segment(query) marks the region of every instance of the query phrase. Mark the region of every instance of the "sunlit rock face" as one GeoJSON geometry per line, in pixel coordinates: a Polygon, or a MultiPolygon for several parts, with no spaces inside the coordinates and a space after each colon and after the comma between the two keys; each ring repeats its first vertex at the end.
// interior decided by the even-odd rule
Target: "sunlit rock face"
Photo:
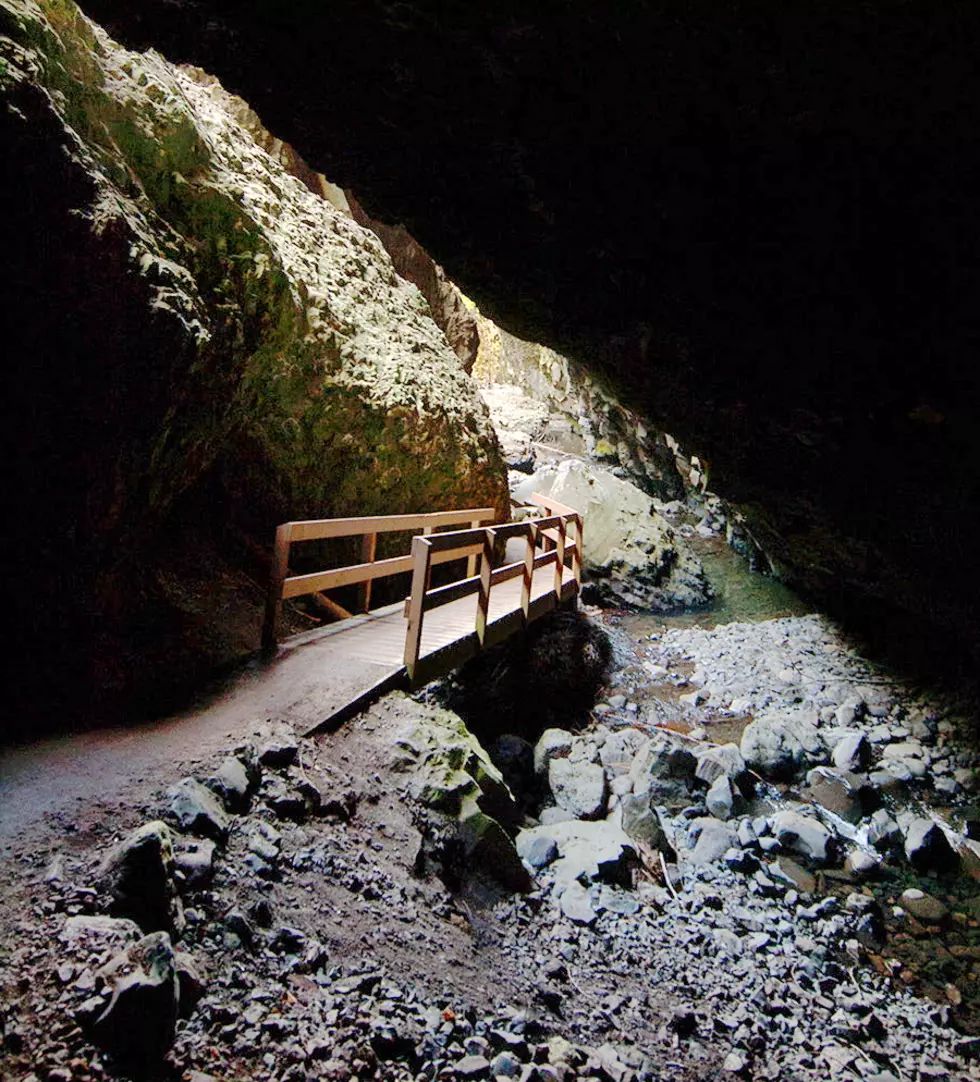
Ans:
{"type": "Polygon", "coordinates": [[[401,512],[490,505],[507,512],[506,473],[486,409],[416,288],[398,276],[378,238],[324,198],[260,126],[254,113],[200,71],[176,68],[157,54],[123,50],[68,2],[20,3],[0,2],[0,116],[4,143],[3,192],[13,212],[3,216],[4,285],[11,489],[19,505],[10,570],[21,653],[15,654],[15,690],[34,703],[61,692],[74,713],[139,692],[145,705],[163,707],[168,693],[257,648],[266,552],[276,524],[284,519],[401,512]]]}
{"type": "Polygon", "coordinates": [[[547,12],[474,4],[448,18],[435,3],[231,4],[216,0],[91,0],[92,12],[133,43],[153,43],[174,59],[192,59],[215,71],[333,181],[356,190],[370,213],[405,225],[481,307],[511,331],[574,354],[585,345],[658,424],[711,463],[713,489],[757,508],[786,572],[855,611],[881,604],[879,623],[904,610],[962,628],[976,624],[978,581],[961,570],[973,547],[967,522],[976,498],[978,372],[975,325],[980,282],[980,203],[975,196],[980,71],[973,60],[980,10],[966,7],[937,15],[923,4],[787,5],[648,4],[611,7],[572,2],[547,12]]]}

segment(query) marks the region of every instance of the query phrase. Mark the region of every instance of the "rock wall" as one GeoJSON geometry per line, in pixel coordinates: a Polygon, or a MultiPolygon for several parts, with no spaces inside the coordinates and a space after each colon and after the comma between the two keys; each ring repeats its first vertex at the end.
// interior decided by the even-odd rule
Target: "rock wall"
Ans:
{"type": "Polygon", "coordinates": [[[10,417],[12,491],[21,508],[12,560],[13,610],[22,645],[12,659],[25,704],[59,691],[74,708],[84,687],[97,704],[139,692],[149,701],[256,646],[263,571],[261,555],[282,518],[428,510],[477,504],[507,509],[506,476],[486,410],[416,288],[398,277],[379,240],[302,182],[256,142],[254,113],[203,73],[176,67],[156,54],[124,50],[65,0],[35,3],[6,0],[0,6],[0,118],[5,146],[2,187],[12,209],[2,226],[10,417]]]}
{"type": "Polygon", "coordinates": [[[386,224],[371,217],[351,192],[345,192],[344,196],[354,220],[377,234],[392,260],[397,273],[416,285],[429,304],[433,319],[442,330],[466,372],[471,372],[478,353],[480,337],[476,319],[469,310],[461,293],[447,277],[444,271],[403,226],[386,224]]]}
{"type": "Polygon", "coordinates": [[[544,345],[519,339],[486,317],[469,301],[479,328],[479,347],[473,372],[494,415],[498,430],[526,430],[527,442],[531,444],[528,467],[533,466],[535,455],[532,444],[539,443],[563,452],[584,455],[614,470],[650,495],[666,500],[684,498],[685,484],[676,462],[677,447],[670,437],[654,429],[639,413],[623,404],[623,396],[614,394],[602,379],[583,364],[544,345]]]}

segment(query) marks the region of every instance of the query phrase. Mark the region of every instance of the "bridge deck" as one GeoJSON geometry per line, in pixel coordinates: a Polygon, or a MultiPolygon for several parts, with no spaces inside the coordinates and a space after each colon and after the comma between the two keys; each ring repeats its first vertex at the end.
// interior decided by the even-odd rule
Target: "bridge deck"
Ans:
{"type": "MultiPolygon", "coordinates": [[[[298,651],[315,656],[315,663],[327,685],[335,684],[338,696],[331,696],[331,713],[311,726],[311,731],[335,724],[378,694],[399,686],[410,686],[404,663],[406,624],[403,602],[283,641],[279,650],[285,655],[298,651]]],[[[481,650],[474,628],[478,598],[473,595],[456,600],[426,614],[423,628],[418,670],[413,684],[418,685],[446,674],[481,650]]],[[[496,585],[491,592],[485,646],[501,641],[523,625],[520,577],[496,585]]],[[[556,604],[553,576],[542,576],[532,583],[532,614],[539,615],[556,604]]],[[[566,568],[563,577],[562,600],[575,596],[576,584],[571,570],[566,568]]]]}

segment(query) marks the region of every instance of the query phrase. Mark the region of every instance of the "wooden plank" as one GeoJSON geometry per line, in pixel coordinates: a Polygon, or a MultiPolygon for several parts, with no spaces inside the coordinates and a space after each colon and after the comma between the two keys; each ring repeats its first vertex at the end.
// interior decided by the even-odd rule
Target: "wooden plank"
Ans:
{"type": "Polygon", "coordinates": [[[290,527],[288,523],[278,527],[276,532],[270,578],[268,587],[262,637],[262,648],[269,651],[276,646],[277,636],[277,627],[283,594],[283,585],[287,575],[290,540],[290,527]]]}
{"type": "Polygon", "coordinates": [[[347,567],[287,578],[283,584],[282,597],[287,598],[305,595],[309,593],[338,588],[371,579],[384,577],[413,570],[412,557],[402,556],[367,564],[352,565],[347,567]]]}
{"type": "Polygon", "coordinates": [[[404,662],[409,677],[413,679],[418,660],[423,626],[425,589],[430,567],[431,543],[427,538],[417,537],[413,539],[411,563],[413,564],[413,572],[411,594],[411,605],[405,639],[404,662]]]}
{"type": "Polygon", "coordinates": [[[495,533],[498,539],[506,541],[514,537],[525,537],[530,530],[531,520],[517,522],[512,522],[504,524],[499,524],[494,526],[495,533]]]}
{"type": "Polygon", "coordinates": [[[531,602],[529,616],[529,621],[532,622],[554,609],[557,604],[554,592],[550,590],[548,592],[536,598],[531,602]]]}
{"type": "Polygon", "coordinates": [[[480,569],[480,584],[477,599],[477,606],[475,628],[478,639],[482,645],[485,635],[488,616],[492,579],[494,548],[494,531],[490,527],[484,531],[484,546],[480,569]]]}
{"type": "Polygon", "coordinates": [[[548,496],[538,493],[534,493],[528,498],[528,502],[542,507],[551,514],[558,515],[575,515],[579,513],[576,510],[555,500],[548,496]]]}
{"type": "Polygon", "coordinates": [[[565,540],[566,530],[565,519],[560,522],[558,529],[559,534],[556,546],[556,560],[554,578],[554,591],[557,604],[561,600],[562,582],[564,569],[565,553],[565,540]]]}
{"type": "Polygon", "coordinates": [[[523,621],[527,625],[529,614],[529,607],[532,589],[535,557],[535,549],[537,541],[537,529],[532,524],[528,534],[522,576],[521,606],[523,621]]]}
{"type": "Polygon", "coordinates": [[[521,575],[524,567],[523,561],[509,564],[493,569],[491,575],[491,585],[495,586],[515,578],[521,575]]]}
{"type": "Polygon", "coordinates": [[[411,687],[417,688],[440,676],[444,675],[473,657],[480,651],[479,641],[474,631],[470,631],[468,634],[419,659],[414,676],[411,677],[411,687]]]}
{"type": "Polygon", "coordinates": [[[574,515],[575,529],[575,542],[572,554],[572,571],[577,593],[580,588],[582,575],[583,541],[583,521],[580,515],[574,515]]]}
{"type": "Polygon", "coordinates": [[[428,612],[475,593],[479,590],[480,576],[473,576],[427,592],[424,601],[424,610],[428,612]]]}
{"type": "Polygon", "coordinates": [[[464,530],[447,532],[431,536],[429,539],[433,547],[433,552],[444,552],[448,550],[462,550],[474,545],[483,545],[486,528],[464,530]]]}
{"type": "Polygon", "coordinates": [[[324,611],[329,613],[337,619],[344,620],[352,618],[353,614],[325,594],[317,591],[310,595],[314,606],[324,611]]]}
{"type": "Polygon", "coordinates": [[[350,536],[368,533],[407,531],[426,528],[475,522],[493,522],[495,515],[493,508],[472,508],[465,509],[417,514],[298,521],[283,524],[289,528],[291,542],[350,536]]]}
{"type": "Polygon", "coordinates": [[[505,640],[523,627],[523,612],[518,609],[506,613],[499,617],[488,625],[483,642],[483,649],[487,649],[505,640]]]}
{"type": "MultiPolygon", "coordinates": [[[[466,575],[468,579],[477,576],[477,554],[473,553],[467,558],[467,564],[466,575]]],[[[478,519],[474,519],[469,522],[472,529],[478,529],[482,522],[478,519]]]]}
{"type": "MultiPolygon", "coordinates": [[[[373,564],[376,558],[377,532],[364,534],[362,539],[361,552],[362,563],[373,564]]],[[[369,612],[372,586],[372,580],[368,579],[362,583],[359,589],[359,602],[358,606],[361,612],[369,612]]]]}
{"type": "Polygon", "coordinates": [[[534,566],[535,570],[540,568],[557,562],[557,551],[553,549],[539,554],[534,557],[534,566]]]}

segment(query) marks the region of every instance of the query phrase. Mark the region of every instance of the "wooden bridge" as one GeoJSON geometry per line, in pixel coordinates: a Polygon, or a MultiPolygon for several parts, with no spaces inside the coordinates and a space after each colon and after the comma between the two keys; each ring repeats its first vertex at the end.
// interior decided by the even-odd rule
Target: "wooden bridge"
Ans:
{"type": "Polygon", "coordinates": [[[582,518],[575,510],[535,493],[529,511],[540,516],[496,525],[492,507],[419,514],[287,522],[277,529],[263,636],[265,650],[275,651],[282,601],[314,594],[318,602],[342,617],[338,622],[281,643],[284,650],[315,643],[319,661],[344,690],[316,729],[337,722],[377,695],[398,686],[418,687],[447,672],[578,594],[581,582],[582,518]],[[361,563],[298,575],[289,572],[291,546],[299,542],[361,537],[361,563]],[[371,610],[372,583],[408,572],[412,577],[407,599],[371,610]],[[378,535],[387,533],[414,533],[409,554],[376,560],[378,535]],[[348,612],[325,592],[357,585],[359,615],[348,612]],[[450,579],[433,586],[433,569],[446,565],[439,577],[450,579]],[[451,577],[457,567],[463,577],[451,577]]]}

